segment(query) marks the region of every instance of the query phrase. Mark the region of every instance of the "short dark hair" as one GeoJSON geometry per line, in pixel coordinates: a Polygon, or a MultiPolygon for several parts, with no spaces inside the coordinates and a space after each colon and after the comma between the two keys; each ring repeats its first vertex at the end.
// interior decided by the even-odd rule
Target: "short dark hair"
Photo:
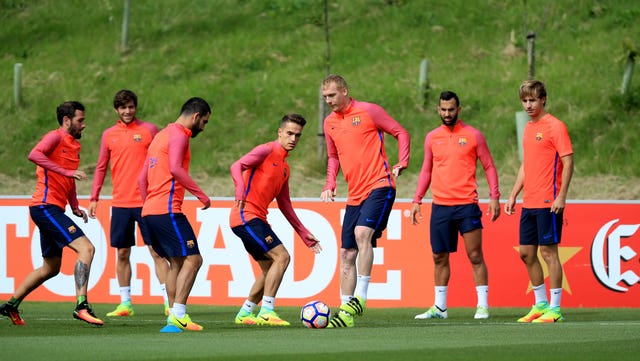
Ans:
{"type": "Polygon", "coordinates": [[[290,122],[297,124],[303,127],[306,125],[306,120],[302,115],[293,113],[289,113],[289,114],[284,115],[280,123],[280,127],[282,128],[285,124],[285,123],[290,122]]]}
{"type": "Polygon", "coordinates": [[[85,107],[80,102],[76,101],[65,101],[58,106],[56,111],[57,115],[57,118],[59,125],[62,125],[64,116],[68,116],[72,120],[75,115],[75,110],[85,111],[85,107]]]}
{"type": "Polygon", "coordinates": [[[203,99],[198,97],[192,97],[186,101],[183,105],[181,109],[180,115],[189,116],[195,113],[199,113],[202,116],[206,115],[211,113],[211,109],[209,104],[203,99]]]}
{"type": "Polygon", "coordinates": [[[114,97],[113,104],[115,109],[119,108],[121,106],[125,106],[129,101],[133,101],[135,107],[136,106],[137,108],[137,100],[138,100],[137,96],[134,92],[129,90],[124,89],[117,92],[114,97]]]}
{"type": "Polygon", "coordinates": [[[440,100],[448,101],[452,99],[455,99],[456,103],[456,106],[460,106],[460,102],[458,97],[456,93],[451,91],[442,91],[440,95],[440,100]]]}

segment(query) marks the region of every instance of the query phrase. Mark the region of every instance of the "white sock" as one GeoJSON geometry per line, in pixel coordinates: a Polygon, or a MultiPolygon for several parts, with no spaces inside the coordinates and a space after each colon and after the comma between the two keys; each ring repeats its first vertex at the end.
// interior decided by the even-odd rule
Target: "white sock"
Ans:
{"type": "Polygon", "coordinates": [[[176,318],[183,318],[186,314],[186,305],[184,304],[174,303],[172,308],[171,311],[176,318]]]}
{"type": "Polygon", "coordinates": [[[262,301],[262,305],[261,310],[262,312],[262,309],[270,310],[274,310],[275,306],[275,297],[269,296],[263,296],[262,301]]]}
{"type": "Polygon", "coordinates": [[[551,301],[550,303],[550,307],[560,307],[561,298],[562,292],[562,288],[554,288],[550,289],[550,296],[551,301]]]}
{"type": "Polygon", "coordinates": [[[168,304],[168,296],[166,290],[166,286],[165,284],[161,284],[160,287],[160,289],[162,293],[164,304],[168,304]]]}
{"type": "Polygon", "coordinates": [[[128,301],[130,302],[131,301],[130,286],[125,286],[127,287],[121,287],[119,288],[121,300],[121,303],[124,303],[128,301]]]}
{"type": "Polygon", "coordinates": [[[447,310],[447,295],[448,287],[446,286],[435,286],[435,300],[434,304],[441,310],[443,311],[447,310]]]}
{"type": "Polygon", "coordinates": [[[488,285],[478,285],[480,286],[476,286],[477,297],[478,299],[477,306],[483,306],[488,308],[488,285]]]}
{"type": "Polygon", "coordinates": [[[357,281],[355,293],[356,296],[360,296],[365,302],[367,299],[368,288],[370,281],[371,276],[360,275],[357,276],[357,281]]]}
{"type": "Polygon", "coordinates": [[[533,287],[535,298],[536,305],[537,304],[541,302],[548,302],[548,298],[547,297],[545,284],[544,283],[542,284],[537,286],[533,286],[533,287]]]}
{"type": "Polygon", "coordinates": [[[254,308],[255,308],[256,304],[247,299],[242,306],[241,309],[247,312],[252,313],[254,308]]]}
{"type": "Polygon", "coordinates": [[[354,296],[352,295],[341,295],[341,304],[345,304],[349,302],[354,296]]]}

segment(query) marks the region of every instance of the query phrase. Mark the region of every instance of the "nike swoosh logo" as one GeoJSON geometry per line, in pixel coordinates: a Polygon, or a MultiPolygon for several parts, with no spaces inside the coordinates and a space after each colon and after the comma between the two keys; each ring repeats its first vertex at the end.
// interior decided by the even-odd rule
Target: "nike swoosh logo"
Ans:
{"type": "Polygon", "coordinates": [[[183,323],[179,320],[176,318],[176,321],[183,327],[187,327],[187,323],[185,323],[187,322],[183,323]]]}
{"type": "Polygon", "coordinates": [[[374,222],[376,221],[368,218],[367,219],[366,217],[366,222],[374,222]]]}
{"type": "Polygon", "coordinates": [[[269,321],[270,318],[269,317],[261,316],[260,317],[261,319],[265,321],[269,321]]]}

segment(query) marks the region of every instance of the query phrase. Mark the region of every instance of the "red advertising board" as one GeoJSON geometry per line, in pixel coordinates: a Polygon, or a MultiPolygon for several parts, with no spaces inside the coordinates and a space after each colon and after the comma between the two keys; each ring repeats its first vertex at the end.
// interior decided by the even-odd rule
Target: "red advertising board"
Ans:
{"type": "MultiPolygon", "coordinates": [[[[562,240],[559,249],[564,274],[562,303],[563,307],[640,307],[640,256],[640,202],[570,202],[566,208],[562,240]]],[[[398,200],[394,206],[388,226],[376,248],[367,305],[371,307],[427,307],[433,304],[433,265],[429,243],[429,229],[430,203],[422,204],[423,221],[418,225],[412,225],[409,217],[411,205],[409,200],[398,200]]],[[[278,305],[299,305],[310,299],[321,299],[330,304],[339,304],[339,237],[345,204],[343,200],[330,204],[305,200],[294,200],[294,208],[305,225],[322,241],[323,253],[315,255],[305,247],[274,204],[269,215],[269,221],[293,257],[278,294],[278,305]]],[[[191,304],[239,305],[246,297],[258,271],[240,242],[228,227],[228,218],[233,202],[228,199],[213,199],[212,208],[202,211],[196,199],[187,199],[183,209],[195,230],[204,262],[199,272],[189,300],[191,304]]],[[[493,224],[485,215],[483,239],[484,252],[489,272],[489,302],[491,306],[528,306],[534,301],[527,275],[518,253],[518,214],[511,216],[503,215],[493,224]]],[[[27,197],[4,197],[0,202],[0,299],[8,299],[29,272],[42,263],[38,230],[29,218],[27,197]]],[[[110,200],[99,202],[98,218],[84,225],[79,218],[73,217],[96,247],[89,283],[89,296],[92,302],[119,303],[119,292],[115,274],[116,252],[109,245],[110,200]]],[[[161,303],[161,298],[150,255],[139,237],[137,246],[132,249],[132,296],[135,303],[161,303]]],[[[461,242],[458,252],[452,255],[448,302],[449,307],[475,307],[476,297],[470,266],[461,242]]],[[[61,273],[28,296],[27,301],[68,301],[74,297],[73,268],[75,257],[73,251],[65,248],[61,273]]],[[[88,199],[80,199],[81,207],[88,207],[88,199]]],[[[484,211],[487,203],[480,203],[484,211]]]]}

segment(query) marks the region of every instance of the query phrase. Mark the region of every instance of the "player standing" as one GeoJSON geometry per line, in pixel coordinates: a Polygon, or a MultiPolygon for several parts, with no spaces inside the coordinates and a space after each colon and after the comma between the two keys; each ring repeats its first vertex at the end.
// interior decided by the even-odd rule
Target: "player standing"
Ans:
{"type": "Polygon", "coordinates": [[[118,118],[115,125],[105,130],[102,135],[98,160],[96,165],[89,207],[89,217],[95,218],[99,195],[106,175],[108,164],[110,167],[113,188],[110,229],[110,245],[117,249],[116,274],[120,289],[120,303],[114,311],[107,313],[108,317],[125,316],[133,316],[134,312],[131,300],[131,280],[132,272],[130,259],[131,247],[135,246],[135,222],[139,225],[143,240],[147,246],[154,262],[155,270],[165,302],[165,314],[168,315],[168,302],[165,286],[165,279],[169,264],[153,250],[141,215],[142,201],[137,183],[132,183],[140,174],[148,148],[153,138],[158,132],[157,126],[136,118],[138,99],[135,93],[129,90],[120,90],[114,96],[113,105],[118,118]]]}
{"type": "Polygon", "coordinates": [[[523,161],[508,200],[505,206],[505,213],[511,215],[515,213],[516,199],[521,190],[524,190],[519,234],[520,256],[527,270],[535,298],[535,302],[528,314],[520,318],[518,322],[550,323],[564,321],[560,308],[562,288],[563,271],[558,252],[558,246],[561,240],[563,217],[569,185],[573,174],[573,148],[566,125],[545,110],[547,95],[545,84],[537,80],[527,80],[520,85],[519,94],[522,106],[531,119],[525,127],[523,135],[523,161]],[[538,249],[549,270],[550,304],[547,297],[543,271],[538,256],[538,249]]]}
{"type": "Polygon", "coordinates": [[[430,185],[433,196],[432,209],[430,221],[430,242],[434,261],[435,299],[434,305],[424,313],[414,316],[418,319],[447,318],[447,297],[450,272],[450,253],[457,251],[458,241],[458,233],[462,234],[467,255],[472,267],[477,296],[477,306],[474,319],[489,319],[488,300],[488,273],[482,250],[482,212],[478,204],[476,173],[478,160],[480,160],[487,178],[490,200],[487,213],[493,222],[500,216],[498,175],[491,155],[485,139],[481,132],[463,122],[458,117],[461,109],[458,96],[454,92],[446,91],[441,93],[437,110],[440,116],[442,124],[427,134],[424,143],[424,160],[418,180],[411,213],[413,224],[417,224],[422,217],[420,206],[423,198],[430,185]]]}

